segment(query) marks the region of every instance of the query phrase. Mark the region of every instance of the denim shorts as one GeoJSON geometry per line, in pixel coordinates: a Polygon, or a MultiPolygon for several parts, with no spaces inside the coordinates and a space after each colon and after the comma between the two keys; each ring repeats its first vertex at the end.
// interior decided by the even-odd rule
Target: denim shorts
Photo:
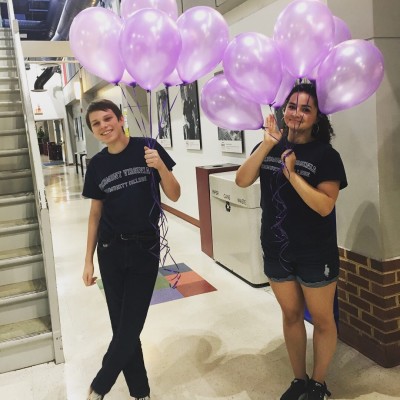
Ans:
{"type": "Polygon", "coordinates": [[[264,255],[264,271],[270,281],[277,282],[296,281],[307,287],[321,287],[326,286],[333,282],[338,280],[339,272],[339,257],[321,257],[320,259],[313,257],[308,259],[304,257],[298,258],[292,257],[288,260],[277,257],[276,258],[264,255]]]}

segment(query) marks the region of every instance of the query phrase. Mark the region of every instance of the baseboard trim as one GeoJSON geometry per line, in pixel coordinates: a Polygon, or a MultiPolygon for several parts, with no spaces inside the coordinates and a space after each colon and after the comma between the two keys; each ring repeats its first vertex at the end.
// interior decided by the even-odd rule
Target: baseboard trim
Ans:
{"type": "Polygon", "coordinates": [[[174,215],[199,228],[200,228],[200,224],[199,220],[192,217],[170,206],[163,203],[161,203],[162,207],[164,210],[169,212],[174,215]]]}

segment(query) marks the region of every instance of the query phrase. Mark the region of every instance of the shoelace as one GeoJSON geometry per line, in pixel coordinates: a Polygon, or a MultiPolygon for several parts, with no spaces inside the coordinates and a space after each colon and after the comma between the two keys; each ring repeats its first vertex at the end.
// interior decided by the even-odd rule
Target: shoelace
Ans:
{"type": "Polygon", "coordinates": [[[319,391],[322,389],[323,391],[324,397],[326,393],[327,396],[331,396],[331,392],[327,389],[326,384],[323,385],[318,382],[313,381],[315,386],[312,388],[312,392],[319,391]]]}

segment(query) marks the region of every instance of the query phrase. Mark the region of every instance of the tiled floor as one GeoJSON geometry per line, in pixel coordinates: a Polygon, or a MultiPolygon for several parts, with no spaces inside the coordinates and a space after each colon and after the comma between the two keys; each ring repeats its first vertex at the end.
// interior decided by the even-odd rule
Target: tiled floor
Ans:
{"type": "MultiPolygon", "coordinates": [[[[175,262],[185,264],[217,290],[176,300],[151,305],[142,338],[152,392],[152,400],[277,400],[292,378],[281,330],[281,315],[275,299],[268,288],[254,289],[216,264],[201,251],[198,228],[168,214],[169,228],[168,239],[175,262]]],[[[105,301],[97,285],[86,289],[81,279],[85,249],[87,216],[89,211],[89,201],[80,197],[82,178],[76,174],[74,167],[50,167],[45,169],[48,200],[50,205],[64,350],[66,362],[58,366],[51,363],[0,375],[0,400],[84,400],[89,384],[100,364],[111,335],[105,301]]],[[[400,398],[400,367],[389,369],[381,368],[351,348],[339,342],[338,347],[327,382],[334,399],[386,400],[400,398]]],[[[124,400],[129,398],[124,380],[120,378],[105,400],[124,400]]],[[[309,335],[308,346],[311,351],[312,326],[307,324],[309,335]]],[[[308,365],[311,366],[312,354],[308,353],[308,365]]],[[[192,279],[190,285],[199,282],[192,279]]]]}

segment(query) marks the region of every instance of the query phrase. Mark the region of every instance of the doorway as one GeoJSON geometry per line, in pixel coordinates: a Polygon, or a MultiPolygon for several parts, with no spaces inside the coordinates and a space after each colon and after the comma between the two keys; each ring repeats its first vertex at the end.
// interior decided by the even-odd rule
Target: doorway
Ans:
{"type": "Polygon", "coordinates": [[[61,118],[56,120],[50,120],[36,121],[35,123],[42,163],[47,164],[64,164],[66,160],[64,144],[65,143],[64,136],[65,138],[64,132],[63,121],[61,118]]]}

